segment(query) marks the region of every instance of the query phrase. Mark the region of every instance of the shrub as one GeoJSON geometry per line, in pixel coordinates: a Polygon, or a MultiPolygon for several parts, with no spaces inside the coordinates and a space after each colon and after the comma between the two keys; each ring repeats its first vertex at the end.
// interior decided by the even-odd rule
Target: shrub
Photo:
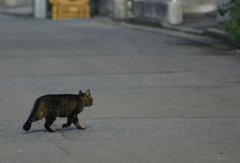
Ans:
{"type": "Polygon", "coordinates": [[[228,14],[229,16],[229,18],[223,23],[223,27],[226,32],[231,38],[234,42],[240,45],[240,0],[231,0],[229,4],[223,6],[219,11],[220,14],[223,15],[228,14]]]}

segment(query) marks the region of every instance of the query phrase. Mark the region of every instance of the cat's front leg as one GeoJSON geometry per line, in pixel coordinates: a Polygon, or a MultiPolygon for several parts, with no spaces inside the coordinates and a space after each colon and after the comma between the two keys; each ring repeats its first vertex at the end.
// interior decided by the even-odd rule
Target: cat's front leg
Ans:
{"type": "Polygon", "coordinates": [[[75,126],[79,129],[83,130],[87,128],[85,126],[80,124],[78,118],[76,114],[73,118],[73,122],[75,126]]]}

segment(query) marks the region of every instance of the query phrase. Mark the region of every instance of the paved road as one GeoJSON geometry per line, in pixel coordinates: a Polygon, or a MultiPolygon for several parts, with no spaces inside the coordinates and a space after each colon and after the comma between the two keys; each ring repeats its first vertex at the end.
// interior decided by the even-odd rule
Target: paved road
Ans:
{"type": "Polygon", "coordinates": [[[0,138],[0,163],[65,162],[101,162],[105,163],[120,162],[164,163],[209,162],[224,163],[228,162],[237,163],[240,159],[239,153],[240,149],[240,99],[240,56],[233,49],[226,46],[217,40],[158,29],[145,28],[131,25],[114,23],[106,19],[98,18],[87,20],[76,20],[59,22],[48,20],[35,20],[28,18],[22,18],[0,17],[0,138]],[[59,119],[54,123],[57,133],[47,133],[43,126],[44,120],[34,123],[30,132],[24,132],[21,128],[29,113],[35,99],[43,94],[56,93],[77,93],[80,89],[85,90],[91,88],[94,99],[95,108],[86,108],[79,118],[87,126],[87,130],[77,130],[73,127],[66,129],[61,129],[61,125],[66,119],[59,119]]]}

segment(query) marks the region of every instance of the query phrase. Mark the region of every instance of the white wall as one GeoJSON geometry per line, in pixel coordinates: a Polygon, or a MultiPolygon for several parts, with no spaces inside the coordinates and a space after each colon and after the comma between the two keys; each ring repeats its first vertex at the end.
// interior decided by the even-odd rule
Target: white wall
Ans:
{"type": "Polygon", "coordinates": [[[186,14],[198,14],[205,13],[213,11],[217,9],[217,0],[178,0],[182,2],[183,8],[183,13],[186,14]]]}

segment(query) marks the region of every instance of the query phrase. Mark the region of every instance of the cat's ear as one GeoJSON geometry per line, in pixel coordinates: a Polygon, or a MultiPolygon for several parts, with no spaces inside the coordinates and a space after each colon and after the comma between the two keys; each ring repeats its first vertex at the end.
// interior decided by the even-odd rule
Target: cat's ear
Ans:
{"type": "Polygon", "coordinates": [[[88,96],[91,96],[90,90],[88,89],[85,94],[88,96]]]}
{"type": "Polygon", "coordinates": [[[79,94],[80,95],[84,94],[83,93],[80,89],[79,94]]]}

